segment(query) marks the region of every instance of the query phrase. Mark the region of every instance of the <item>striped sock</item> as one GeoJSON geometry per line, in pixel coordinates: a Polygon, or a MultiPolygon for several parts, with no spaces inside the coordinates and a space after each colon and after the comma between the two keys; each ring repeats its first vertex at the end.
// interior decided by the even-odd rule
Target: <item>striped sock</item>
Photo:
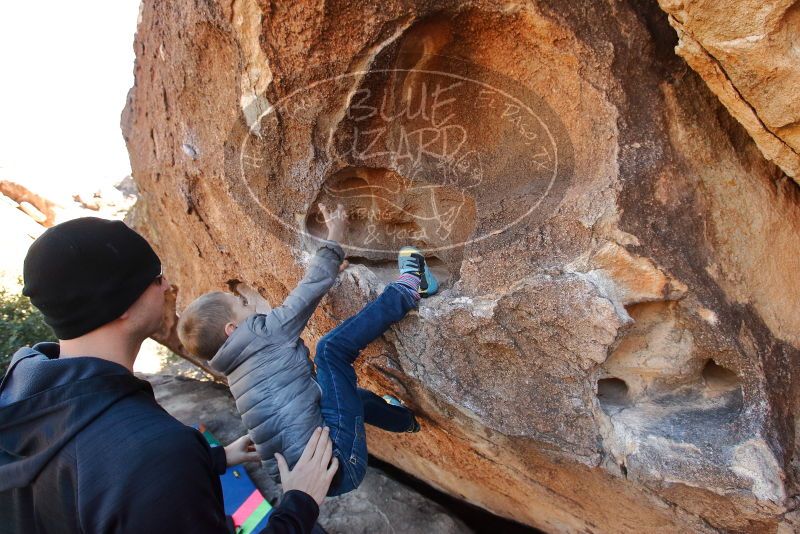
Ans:
{"type": "Polygon", "coordinates": [[[409,294],[411,294],[415,301],[420,300],[419,290],[420,284],[420,278],[413,274],[409,273],[405,273],[398,276],[396,283],[397,285],[407,289],[409,294]]]}

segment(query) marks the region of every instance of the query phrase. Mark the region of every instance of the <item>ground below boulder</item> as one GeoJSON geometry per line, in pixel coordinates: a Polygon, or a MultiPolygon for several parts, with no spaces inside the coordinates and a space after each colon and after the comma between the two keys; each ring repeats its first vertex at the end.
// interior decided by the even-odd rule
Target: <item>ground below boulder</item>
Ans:
{"type": "MultiPolygon", "coordinates": [[[[342,496],[328,499],[321,506],[319,522],[330,534],[389,534],[393,533],[426,534],[433,532],[445,534],[469,533],[474,531],[451,513],[439,505],[391,478],[377,469],[370,467],[363,483],[357,490],[342,496]]],[[[171,414],[185,424],[195,425],[201,422],[223,443],[229,443],[243,434],[245,430],[233,400],[226,387],[211,381],[199,380],[172,375],[140,375],[153,385],[157,401],[171,414]]],[[[245,466],[251,477],[268,500],[275,503],[281,495],[280,489],[257,464],[245,466]]]]}

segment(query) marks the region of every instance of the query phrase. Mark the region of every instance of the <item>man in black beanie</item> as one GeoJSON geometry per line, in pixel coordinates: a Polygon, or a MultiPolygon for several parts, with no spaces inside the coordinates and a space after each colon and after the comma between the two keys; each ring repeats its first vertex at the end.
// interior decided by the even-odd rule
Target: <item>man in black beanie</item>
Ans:
{"type": "MultiPolygon", "coordinates": [[[[150,384],[133,376],[133,364],[143,340],[159,331],[164,311],[164,291],[169,287],[161,272],[161,262],[146,240],[122,222],[85,217],[59,224],[43,233],[30,248],[24,262],[24,293],[41,312],[59,339],[59,343],[42,343],[17,351],[0,386],[0,533],[35,532],[228,533],[218,474],[224,473],[227,466],[259,459],[245,436],[226,447],[210,447],[200,433],[171,417],[156,402],[150,384]]],[[[284,500],[272,513],[266,532],[311,532],[319,509],[312,495],[325,495],[327,487],[319,488],[326,469],[318,467],[327,443],[317,434],[306,463],[298,465],[284,483],[284,500]]]]}
{"type": "MultiPolygon", "coordinates": [[[[145,339],[159,328],[160,318],[155,315],[162,312],[165,283],[154,289],[148,288],[161,273],[160,260],[145,239],[122,222],[88,217],[68,221],[48,230],[31,246],[25,259],[23,272],[24,284],[23,292],[39,310],[60,340],[74,340],[119,318],[145,293],[154,300],[153,305],[141,307],[149,313],[149,324],[136,325],[145,339]]],[[[67,347],[62,345],[62,352],[67,353],[67,347]]]]}

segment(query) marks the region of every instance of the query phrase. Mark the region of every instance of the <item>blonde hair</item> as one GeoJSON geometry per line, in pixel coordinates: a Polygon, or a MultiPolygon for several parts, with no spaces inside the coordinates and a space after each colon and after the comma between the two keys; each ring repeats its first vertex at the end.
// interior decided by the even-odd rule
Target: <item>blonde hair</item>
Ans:
{"type": "Polygon", "coordinates": [[[227,339],[225,331],[225,325],[234,319],[234,311],[231,306],[230,295],[224,292],[217,291],[202,295],[191,303],[180,316],[177,327],[179,339],[186,349],[192,354],[207,360],[212,358],[227,339]]]}

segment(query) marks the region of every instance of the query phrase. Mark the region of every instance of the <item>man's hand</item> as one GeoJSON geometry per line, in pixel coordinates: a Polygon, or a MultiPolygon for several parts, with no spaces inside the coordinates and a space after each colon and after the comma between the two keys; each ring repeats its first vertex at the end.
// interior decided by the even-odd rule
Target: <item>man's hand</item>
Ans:
{"type": "Polygon", "coordinates": [[[324,218],[328,231],[327,240],[342,243],[347,229],[347,214],[342,204],[337,204],[337,209],[331,213],[324,204],[320,203],[319,202],[318,207],[324,218]]]}
{"type": "Polygon", "coordinates": [[[275,454],[279,469],[284,493],[293,490],[299,490],[309,494],[320,506],[324,499],[339,465],[338,459],[332,456],[332,443],[329,436],[329,428],[323,429],[317,428],[312,435],[294,469],[290,471],[284,457],[280,453],[275,454]]]}
{"type": "Polygon", "coordinates": [[[224,448],[226,456],[226,461],[228,468],[246,462],[256,462],[262,460],[256,451],[253,443],[248,434],[246,434],[233,442],[224,448]]]}

